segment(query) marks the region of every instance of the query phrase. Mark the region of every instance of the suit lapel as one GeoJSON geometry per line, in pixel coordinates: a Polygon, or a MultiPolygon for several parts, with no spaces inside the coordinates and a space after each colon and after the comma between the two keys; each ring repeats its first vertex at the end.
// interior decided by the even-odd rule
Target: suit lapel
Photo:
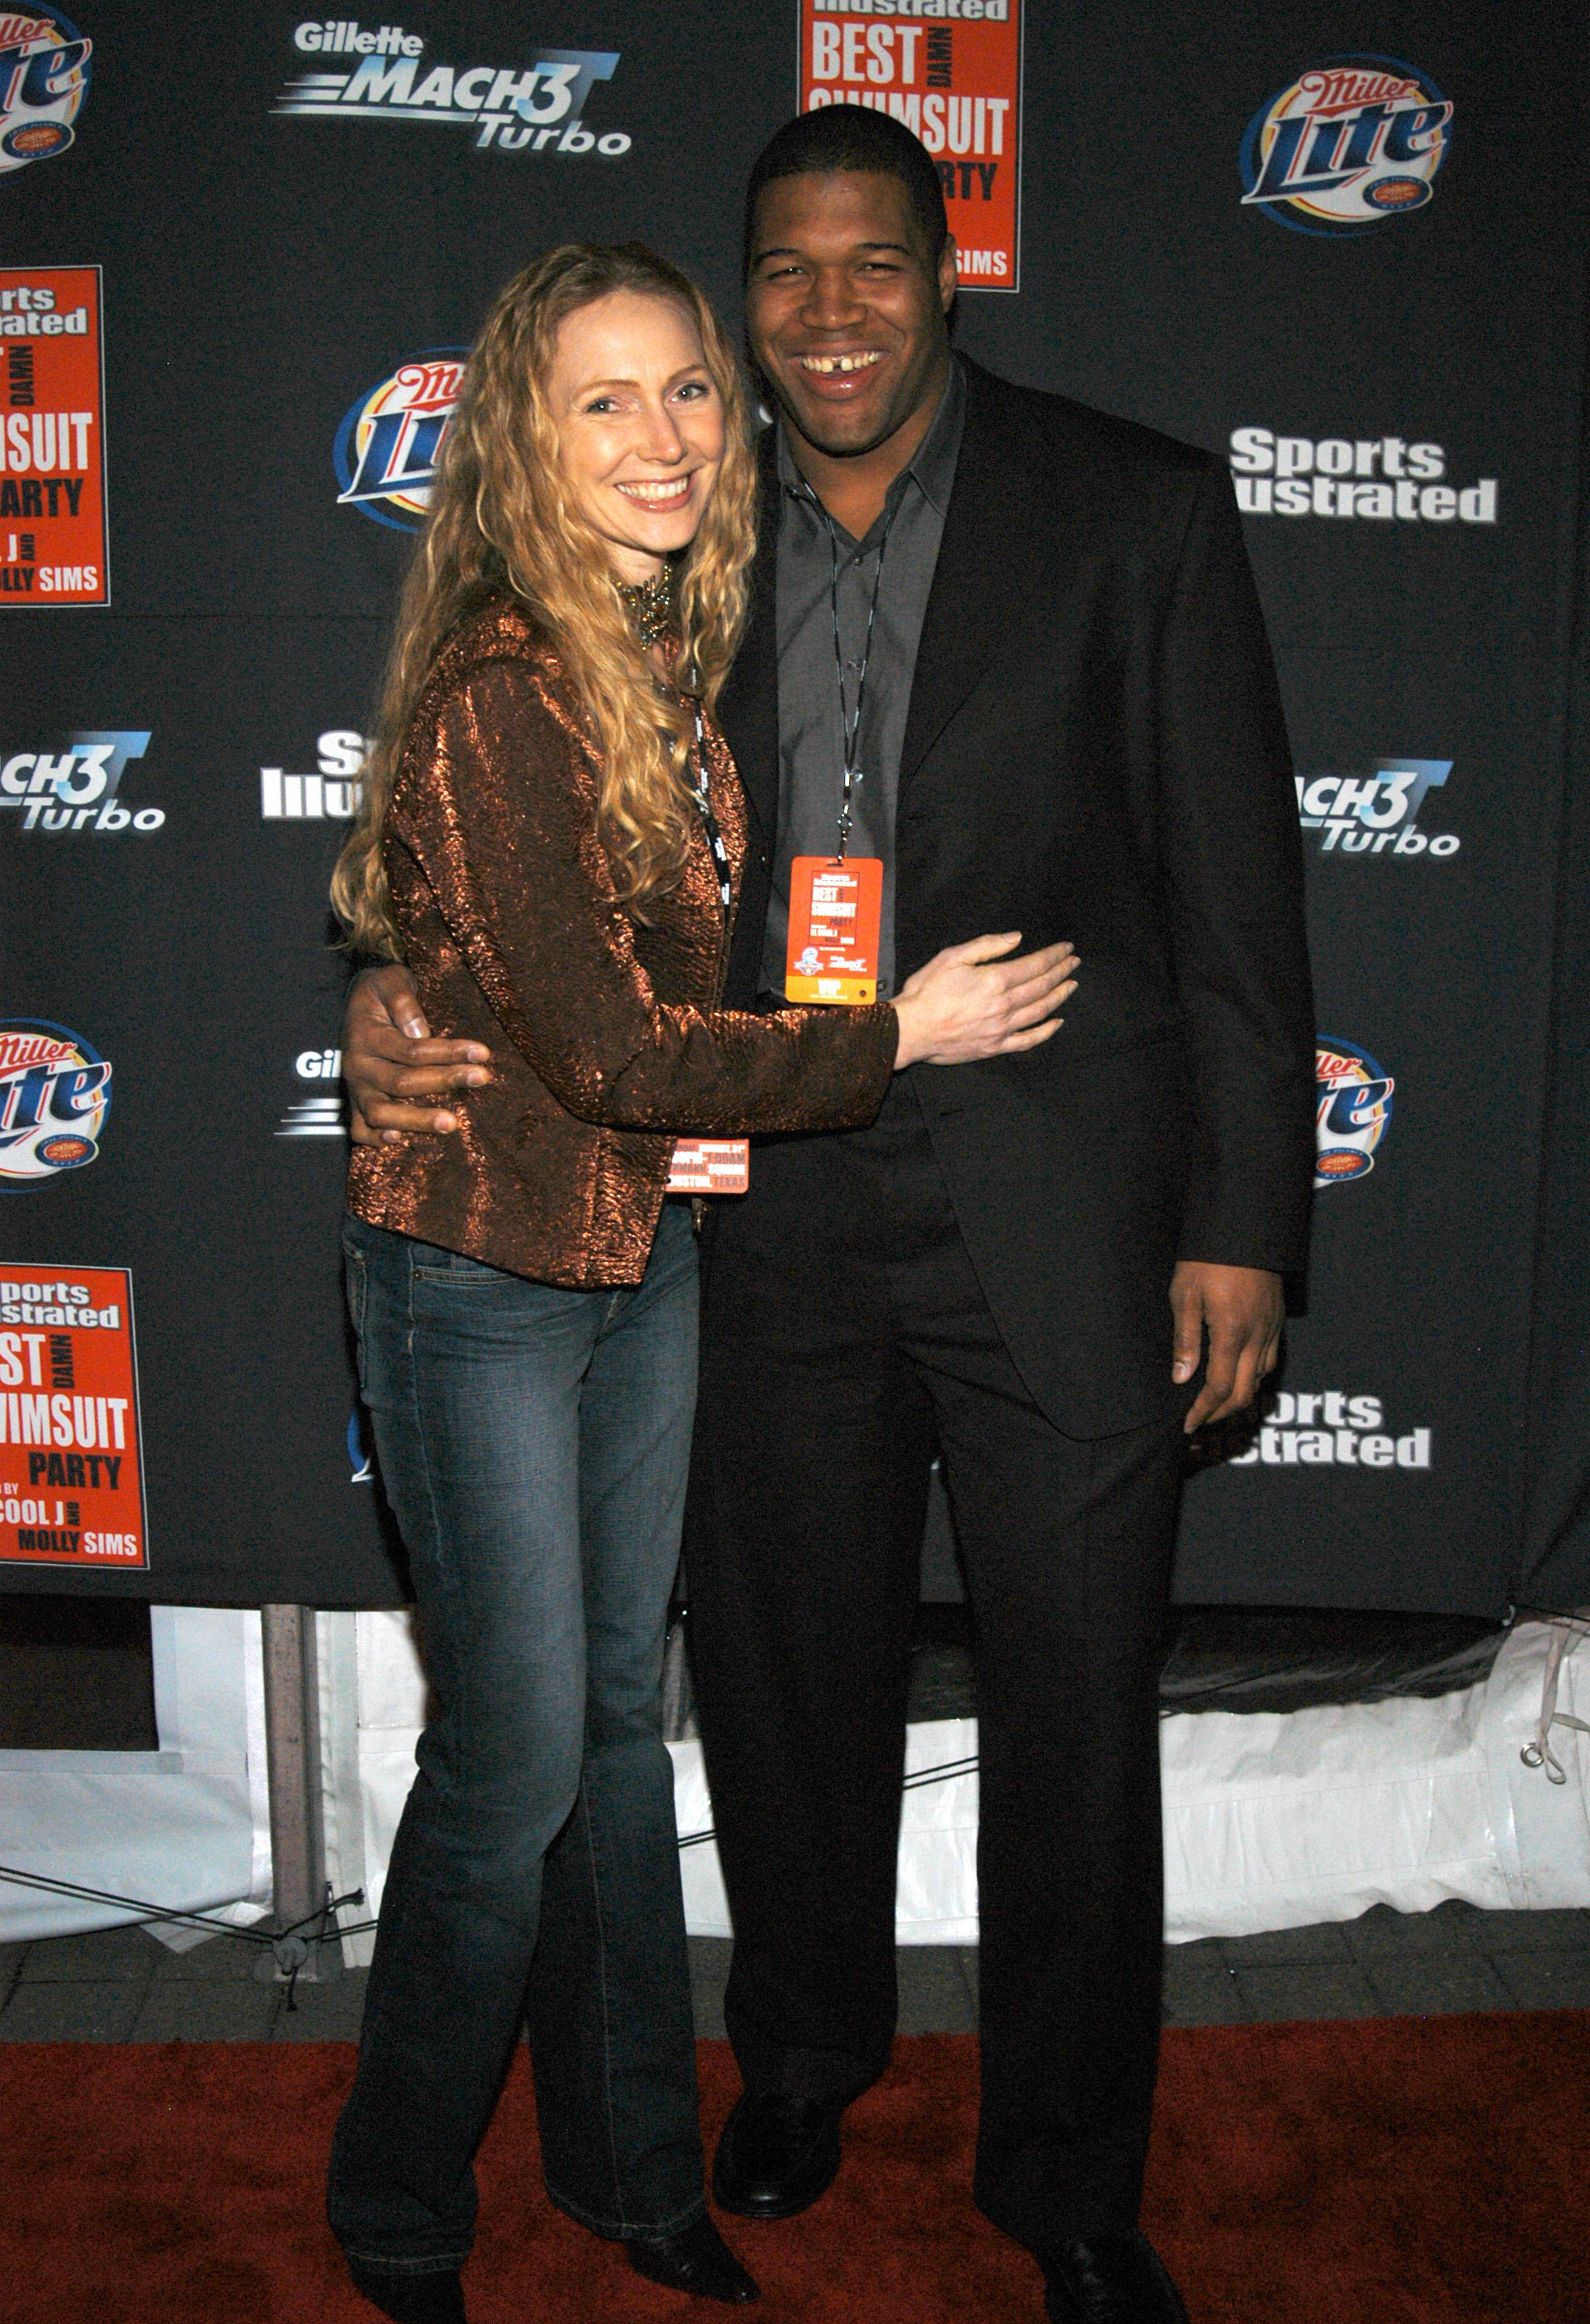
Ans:
{"type": "MultiPolygon", "coordinates": [[[[1056,479],[1033,476],[1031,470],[1041,449],[1008,421],[997,379],[964,356],[967,392],[963,438],[917,657],[901,764],[901,790],[1010,633],[1033,554],[1053,554],[1031,540],[1034,486],[1050,502],[1056,479]]],[[[779,751],[776,580],[779,509],[775,426],[767,427],[759,444],[759,545],[752,573],[751,604],[745,636],[720,701],[719,717],[763,843],[770,849],[777,832],[781,760],[779,751]]]]}
{"type": "Polygon", "coordinates": [[[719,701],[719,719],[763,841],[770,850],[777,830],[780,772],[778,706],[776,583],[778,503],[774,427],[765,429],[759,448],[758,549],[751,573],[751,599],[745,634],[719,701]]]}
{"type": "Polygon", "coordinates": [[[960,451],[918,650],[901,764],[901,791],[1008,634],[1015,601],[1021,594],[1025,510],[1038,479],[1025,475],[1020,447],[1010,442],[996,403],[1001,383],[966,358],[966,411],[960,451]]]}

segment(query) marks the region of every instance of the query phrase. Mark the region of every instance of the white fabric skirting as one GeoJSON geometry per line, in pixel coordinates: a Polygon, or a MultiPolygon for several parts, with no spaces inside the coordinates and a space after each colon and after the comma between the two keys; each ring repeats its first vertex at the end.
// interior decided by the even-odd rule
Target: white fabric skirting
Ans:
{"type": "MultiPolygon", "coordinates": [[[[1166,1935],[1176,1941],[1351,1919],[1379,1902],[1412,1913],[1456,1896],[1489,1908],[1590,1906],[1590,1737],[1564,1722],[1551,1732],[1565,1783],[1523,1762],[1539,1715],[1551,1627],[1531,1622],[1514,1628],[1485,1683],[1441,1698],[1269,1714],[1185,1713],[1161,1722],[1167,1876],[1166,1935]]],[[[270,1856],[257,1614],[155,1607],[153,1613],[159,1749],[152,1753],[0,1752],[0,1861],[100,1890],[252,1923],[270,1905],[270,1856]]],[[[338,1894],[363,1888],[367,1903],[344,1911],[344,1923],[369,1918],[378,1906],[393,1837],[412,1776],[425,1690],[407,1615],[368,1613],[319,1616],[328,1873],[338,1894]]],[[[909,1729],[896,1923],[901,1942],[975,1943],[976,1722],[959,1720],[909,1729]]],[[[699,1744],[681,1742],[672,1751],[688,1924],[694,1934],[730,1934],[699,1744]]],[[[0,1883],[0,1941],[22,1941],[125,1923],[134,1912],[0,1883]]],[[[1562,1663],[1558,1703],[1566,1719],[1590,1720],[1590,1646],[1576,1638],[1562,1663]]],[[[344,1940],[350,1961],[369,1959],[366,1933],[344,1940]]],[[[170,1928],[155,1932],[178,1945],[198,1937],[170,1928]]]]}
{"type": "MultiPolygon", "coordinates": [[[[0,1750],[0,1861],[30,1872],[183,1911],[214,1913],[242,1926],[260,1919],[271,1906],[271,1870],[259,1614],[250,1611],[153,1607],[151,1615],[158,1748],[153,1752],[0,1750]]],[[[130,1909],[58,1896],[0,1880],[0,1941],[21,1941],[124,1924],[140,1917],[130,1909]]],[[[179,1951],[202,1941],[203,1933],[164,1925],[153,1931],[179,1951]]]]}
{"type": "MultiPolygon", "coordinates": [[[[1161,1721],[1167,1879],[1166,1934],[1172,1942],[1354,1918],[1379,1902],[1416,1913],[1453,1896],[1491,1908],[1590,1905],[1590,1738],[1563,1725],[1553,1731],[1568,1782],[1560,1787],[1521,1761],[1539,1715],[1549,1627],[1530,1622],[1514,1628],[1484,1683],[1442,1698],[1267,1714],[1182,1713],[1161,1721]]],[[[392,1840],[411,1779],[424,1692],[407,1618],[398,1613],[321,1616],[329,1849],[339,1833],[343,1849],[328,1868],[340,1890],[362,1885],[376,1904],[392,1840]]],[[[908,1731],[896,1929],[901,1942],[975,1943],[976,1772],[912,1784],[912,1775],[975,1757],[975,1720],[914,1725],[908,1731]]],[[[712,1816],[698,1743],[672,1744],[688,1927],[697,1935],[731,1934],[716,1847],[709,1838],[712,1816]]],[[[1581,1646],[1562,1664],[1561,1711],[1590,1720],[1590,1648],[1581,1646]]],[[[368,1938],[347,1941],[351,1958],[367,1958],[368,1938]]]]}

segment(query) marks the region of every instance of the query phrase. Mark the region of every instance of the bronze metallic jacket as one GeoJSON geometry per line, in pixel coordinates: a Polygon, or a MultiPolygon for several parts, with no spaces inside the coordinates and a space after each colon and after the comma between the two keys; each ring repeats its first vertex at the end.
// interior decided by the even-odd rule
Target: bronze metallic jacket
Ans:
{"type": "MultiPolygon", "coordinates": [[[[582,1289],[634,1285],[645,1271],[678,1131],[713,1136],[863,1126],[875,1115],[892,1074],[898,1029],[892,1008],[791,1010],[764,1016],[720,1010],[727,939],[716,868],[698,819],[682,879],[637,922],[618,900],[596,819],[599,757],[555,654],[524,612],[502,600],[466,622],[444,648],[418,706],[384,828],[384,853],[401,946],[432,1032],[488,1044],[495,1058],[491,1085],[449,1098],[460,1131],[354,1151],[348,1200],[357,1216],[532,1279],[582,1289]]],[[[722,735],[707,724],[708,783],[738,898],[747,839],[742,789],[722,735]]]]}

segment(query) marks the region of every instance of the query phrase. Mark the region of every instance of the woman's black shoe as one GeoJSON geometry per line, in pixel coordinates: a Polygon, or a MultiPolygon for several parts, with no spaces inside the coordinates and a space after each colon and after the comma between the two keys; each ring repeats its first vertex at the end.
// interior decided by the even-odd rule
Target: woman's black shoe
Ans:
{"type": "Polygon", "coordinates": [[[759,2299],[758,2286],[725,2244],[710,2218],[705,2215],[690,2227],[677,2236],[660,2240],[625,2239],[624,2246],[631,2265],[642,2276],[670,2288],[728,2303],[744,2304],[759,2299]]]}
{"type": "Polygon", "coordinates": [[[350,2277],[360,2294],[396,2324],[467,2324],[460,2278],[457,2269],[421,2273],[381,2267],[349,2259],[350,2277]]]}

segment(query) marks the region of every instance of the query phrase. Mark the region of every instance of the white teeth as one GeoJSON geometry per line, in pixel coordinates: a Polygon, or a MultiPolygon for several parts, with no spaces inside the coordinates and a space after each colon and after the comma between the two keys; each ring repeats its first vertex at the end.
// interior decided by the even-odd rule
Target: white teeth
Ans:
{"type": "Polygon", "coordinates": [[[670,504],[688,497],[691,481],[688,478],[660,484],[620,483],[616,488],[630,497],[646,503],[670,504]]]}
{"type": "Polygon", "coordinates": [[[854,355],[815,356],[810,355],[798,359],[803,367],[823,375],[855,373],[872,366],[881,360],[881,355],[874,351],[854,355]]]}

